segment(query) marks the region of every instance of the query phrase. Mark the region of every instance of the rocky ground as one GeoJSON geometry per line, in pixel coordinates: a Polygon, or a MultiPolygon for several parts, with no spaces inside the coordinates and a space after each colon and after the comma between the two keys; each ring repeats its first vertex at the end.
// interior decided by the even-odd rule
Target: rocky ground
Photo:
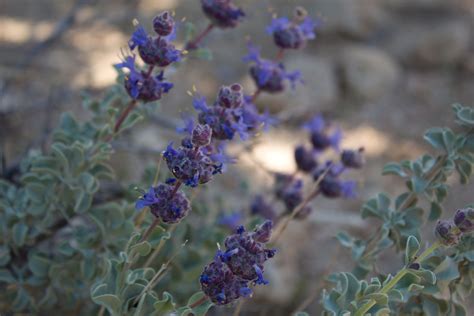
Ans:
{"type": "MultiPolygon", "coordinates": [[[[298,126],[310,115],[321,112],[339,122],[345,131],[344,144],[351,147],[365,146],[368,157],[367,168],[355,175],[361,187],[358,200],[336,201],[318,200],[315,205],[316,211],[305,223],[292,223],[286,234],[281,256],[270,270],[272,285],[257,295],[256,299],[268,304],[267,315],[277,315],[275,307],[285,316],[302,301],[323,287],[322,276],[332,271],[350,269],[351,264],[334,239],[336,232],[342,229],[363,235],[370,231],[369,224],[359,220],[358,211],[363,200],[382,190],[391,193],[401,192],[404,183],[394,178],[379,176],[382,165],[389,161],[416,157],[428,148],[422,138],[423,131],[432,126],[453,125],[450,104],[456,102],[473,105],[474,96],[474,2],[470,0],[309,0],[302,1],[270,0],[260,1],[238,0],[249,14],[244,24],[236,30],[212,32],[205,42],[214,53],[213,61],[191,61],[174,72],[170,78],[177,86],[157,110],[157,116],[177,117],[179,112],[191,108],[190,99],[185,92],[194,85],[204,94],[212,96],[220,85],[241,81],[248,92],[254,89],[241,58],[246,52],[245,39],[249,37],[263,48],[263,53],[272,57],[276,52],[264,30],[272,14],[288,15],[296,4],[305,6],[311,15],[318,16],[322,23],[317,39],[304,51],[287,54],[284,61],[290,69],[301,69],[306,84],[287,94],[275,96],[262,95],[259,104],[283,115],[288,123],[262,136],[251,157],[243,155],[240,164],[228,171],[232,175],[249,177],[253,191],[262,185],[268,185],[268,179],[252,160],[256,160],[272,170],[293,172],[292,147],[306,139],[298,126]]],[[[204,28],[207,22],[200,12],[197,1],[184,0],[100,1],[80,1],[73,25],[50,44],[38,45],[52,34],[61,18],[68,14],[73,1],[47,0],[8,0],[3,2],[0,18],[0,66],[2,70],[0,80],[0,146],[9,163],[14,163],[28,148],[40,146],[57,120],[58,113],[67,109],[81,115],[80,91],[85,90],[97,95],[114,82],[114,71],[110,65],[118,61],[120,48],[125,46],[132,29],[131,19],[136,18],[146,24],[160,9],[175,9],[177,15],[197,24],[197,28],[204,28]]],[[[117,146],[116,163],[123,167],[122,177],[137,179],[144,164],[153,161],[154,156],[139,150],[145,148],[160,150],[171,135],[163,126],[148,122],[141,125],[117,146]]],[[[472,185],[462,187],[453,181],[453,191],[444,206],[451,211],[472,201],[472,185]]],[[[240,194],[228,194],[228,208],[240,209],[240,194]]],[[[236,187],[233,177],[222,177],[223,187],[229,190],[236,187]]],[[[398,266],[387,261],[382,270],[391,271],[398,266]]],[[[309,311],[318,311],[317,296],[309,307],[309,311]]],[[[245,310],[250,315],[258,315],[248,303],[245,310]]]]}

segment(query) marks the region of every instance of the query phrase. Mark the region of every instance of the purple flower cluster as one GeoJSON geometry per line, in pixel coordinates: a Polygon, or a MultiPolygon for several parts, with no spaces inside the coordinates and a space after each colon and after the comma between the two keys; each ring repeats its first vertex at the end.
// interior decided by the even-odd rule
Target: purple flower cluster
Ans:
{"type": "Polygon", "coordinates": [[[232,139],[237,132],[242,139],[246,139],[258,126],[268,122],[268,118],[255,112],[251,118],[245,108],[249,104],[243,93],[242,87],[237,83],[230,86],[224,86],[220,88],[215,102],[212,106],[208,106],[204,98],[200,96],[196,96],[193,101],[195,108],[199,111],[197,122],[191,117],[185,117],[185,126],[177,130],[186,134],[182,140],[180,146],[174,147],[171,142],[163,153],[163,157],[174,178],[168,179],[167,184],[160,184],[156,187],[152,187],[149,192],[139,199],[136,204],[136,208],[140,209],[146,206],[150,207],[152,214],[160,218],[166,223],[175,223],[182,219],[189,211],[189,203],[186,199],[184,193],[179,189],[182,184],[192,187],[210,182],[216,174],[221,173],[226,163],[233,162],[233,159],[224,153],[225,145],[222,141],[232,139]]]}
{"type": "MultiPolygon", "coordinates": [[[[203,184],[208,182],[212,179],[213,175],[220,172],[222,165],[211,158],[208,154],[205,147],[201,147],[200,145],[195,145],[195,142],[184,141],[182,145],[176,149],[172,147],[172,143],[169,144],[163,155],[169,169],[175,178],[181,181],[186,185],[193,187],[195,187],[199,184],[203,184]]],[[[201,125],[197,125],[196,129],[201,125]]]]}
{"type": "Polygon", "coordinates": [[[212,25],[222,28],[232,28],[237,26],[240,21],[245,15],[243,11],[239,8],[230,0],[201,0],[201,5],[203,10],[205,14],[211,21],[212,25]]]}
{"type": "Polygon", "coordinates": [[[177,191],[175,186],[168,184],[159,184],[155,187],[151,187],[147,193],[140,199],[136,203],[136,208],[140,209],[146,206],[149,206],[152,214],[156,217],[161,219],[165,223],[169,224],[176,223],[186,216],[190,208],[190,204],[183,191],[177,191]]]}
{"type": "Polygon", "coordinates": [[[244,140],[249,137],[249,133],[255,130],[262,125],[267,125],[272,123],[272,119],[266,114],[260,115],[248,97],[244,96],[243,90],[241,84],[233,84],[230,86],[225,86],[221,87],[217,96],[216,100],[212,105],[208,105],[205,98],[199,95],[195,96],[193,102],[195,109],[199,112],[198,119],[199,123],[208,125],[212,130],[212,135],[214,139],[221,140],[232,140],[236,133],[244,140]]]}
{"type": "MultiPolygon", "coordinates": [[[[340,177],[347,169],[357,169],[362,168],[365,163],[365,159],[363,153],[363,148],[355,150],[340,150],[340,142],[342,137],[342,133],[340,129],[331,125],[320,116],[317,116],[303,126],[309,131],[309,142],[311,146],[302,144],[296,147],[294,152],[294,156],[297,167],[297,171],[292,174],[276,173],[274,179],[274,186],[273,188],[275,197],[285,205],[286,213],[290,213],[304,201],[304,178],[298,176],[298,174],[307,175],[314,181],[318,182],[318,193],[328,198],[351,198],[355,196],[356,182],[349,180],[344,180],[340,177]],[[321,156],[326,154],[332,155],[336,154],[340,158],[336,161],[330,160],[320,163],[321,156]]],[[[275,212],[271,206],[261,197],[255,199],[251,207],[252,214],[258,214],[265,218],[275,218],[275,212]]],[[[306,205],[296,214],[297,218],[304,218],[311,213],[311,207],[306,205]]]]}
{"type": "Polygon", "coordinates": [[[123,62],[115,65],[119,69],[123,68],[128,69],[124,84],[127,92],[133,99],[148,102],[159,100],[163,93],[167,93],[173,86],[171,83],[164,81],[164,75],[162,70],[156,75],[152,74],[155,67],[165,67],[181,59],[181,51],[177,50],[171,42],[175,35],[175,26],[174,21],[170,13],[166,11],[153,18],[153,26],[156,36],[148,35],[144,27],[139,24],[129,40],[129,47],[131,51],[137,50],[141,59],[148,67],[147,71],[137,69],[135,62],[136,57],[135,54],[125,57],[123,62]]]}
{"type": "Polygon", "coordinates": [[[458,243],[463,234],[467,234],[474,231],[474,208],[458,209],[453,220],[439,220],[435,228],[435,233],[439,240],[445,245],[454,245],[458,243]]]}
{"type": "Polygon", "coordinates": [[[253,232],[246,232],[243,226],[240,226],[235,234],[228,236],[225,240],[225,252],[219,249],[212,262],[207,265],[201,275],[200,280],[202,290],[211,301],[218,305],[226,305],[236,300],[241,297],[247,297],[251,295],[250,284],[268,284],[268,281],[264,279],[263,275],[264,267],[264,262],[275,255],[275,250],[265,248],[265,244],[270,240],[272,227],[272,221],[265,221],[262,225],[258,226],[253,232]]]}
{"type": "Polygon", "coordinates": [[[306,46],[307,41],[315,38],[315,34],[314,31],[317,25],[315,21],[308,17],[305,10],[300,7],[295,9],[294,19],[290,20],[285,17],[273,19],[269,27],[267,27],[267,32],[274,37],[273,38],[276,45],[282,49],[300,49],[306,46]]]}
{"type": "Polygon", "coordinates": [[[256,85],[259,90],[271,93],[277,93],[283,91],[285,88],[285,82],[288,81],[293,89],[295,87],[297,82],[301,80],[301,74],[299,71],[287,72],[283,64],[279,62],[272,61],[261,57],[259,48],[248,42],[248,47],[249,53],[243,59],[243,61],[252,63],[250,70],[250,74],[256,85]]]}

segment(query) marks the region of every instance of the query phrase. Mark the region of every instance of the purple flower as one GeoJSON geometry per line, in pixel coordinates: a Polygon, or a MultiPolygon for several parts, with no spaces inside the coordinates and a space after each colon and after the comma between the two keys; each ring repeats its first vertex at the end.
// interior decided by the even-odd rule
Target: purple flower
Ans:
{"type": "Polygon", "coordinates": [[[264,262],[271,258],[275,255],[275,250],[265,248],[263,244],[270,240],[272,225],[271,221],[266,221],[252,232],[246,232],[242,226],[238,228],[236,233],[227,237],[225,241],[226,251],[218,250],[214,260],[206,266],[200,278],[201,288],[211,301],[219,305],[224,305],[232,302],[241,297],[245,297],[251,294],[249,283],[258,284],[268,284],[263,275],[264,262]]]}
{"type": "Polygon", "coordinates": [[[156,33],[161,36],[167,36],[169,35],[173,32],[175,23],[171,15],[168,11],[164,11],[158,15],[153,19],[153,27],[156,33]]]}
{"type": "Polygon", "coordinates": [[[304,187],[303,185],[303,181],[299,179],[295,179],[290,184],[283,188],[279,196],[279,197],[284,203],[286,207],[288,212],[292,212],[303,200],[303,196],[304,192],[303,191],[304,187]]]}
{"type": "Polygon", "coordinates": [[[363,154],[364,150],[363,146],[356,151],[354,150],[343,150],[341,154],[341,161],[344,166],[348,168],[360,169],[361,168],[365,165],[365,158],[363,154]]]}
{"type": "Polygon", "coordinates": [[[308,149],[305,146],[301,145],[295,149],[294,154],[295,159],[298,169],[304,172],[310,172],[316,168],[317,166],[317,161],[314,154],[312,150],[308,149]]]}
{"type": "Polygon", "coordinates": [[[340,197],[347,198],[352,198],[356,197],[356,182],[352,181],[346,181],[327,175],[326,175],[319,185],[319,189],[324,196],[330,198],[336,198],[340,197]]]}
{"type": "Polygon", "coordinates": [[[168,168],[176,178],[184,182],[184,184],[192,187],[209,182],[214,177],[212,176],[220,171],[220,166],[209,157],[201,148],[195,147],[188,147],[182,146],[176,149],[173,148],[172,143],[170,143],[164,153],[164,158],[167,164],[168,168]]]}
{"type": "Polygon", "coordinates": [[[212,130],[209,125],[207,125],[197,124],[192,131],[192,136],[191,140],[194,145],[199,147],[206,146],[211,143],[212,130]]]}
{"type": "Polygon", "coordinates": [[[143,26],[139,25],[134,32],[133,32],[128,44],[130,49],[131,50],[135,49],[138,46],[144,46],[147,42],[149,37],[146,31],[143,26]]]}
{"type": "Polygon", "coordinates": [[[129,42],[129,46],[131,50],[138,48],[138,52],[142,60],[149,65],[155,65],[161,67],[167,66],[173,62],[178,62],[181,58],[181,51],[177,50],[169,41],[167,38],[159,37],[150,37],[142,26],[138,26],[132,36],[129,42]]]}
{"type": "Polygon", "coordinates": [[[228,108],[237,108],[243,105],[244,99],[243,89],[241,85],[236,83],[229,86],[222,86],[219,90],[216,101],[218,105],[228,108]]]}
{"type": "Polygon", "coordinates": [[[128,93],[133,99],[137,99],[146,102],[152,102],[161,99],[163,93],[168,93],[174,84],[164,81],[163,72],[161,72],[155,76],[149,76],[143,72],[138,72],[135,67],[135,55],[131,56],[127,56],[123,62],[115,65],[117,69],[127,68],[130,72],[126,75],[124,83],[125,88],[128,93]]]}
{"type": "Polygon", "coordinates": [[[159,200],[157,196],[155,195],[155,191],[153,187],[150,187],[149,191],[142,196],[144,197],[142,197],[136,201],[135,207],[138,211],[139,210],[147,206],[150,206],[158,202],[159,200]]]}
{"type": "Polygon", "coordinates": [[[225,86],[220,88],[216,101],[213,106],[208,106],[204,97],[198,95],[194,97],[193,104],[196,110],[200,112],[198,116],[199,123],[209,125],[212,130],[212,134],[213,138],[223,140],[230,140],[234,138],[235,133],[238,133],[242,139],[247,139],[249,127],[243,117],[243,112],[242,107],[244,103],[243,94],[241,90],[241,86],[237,84],[234,84],[229,87],[225,86]]]}
{"type": "Polygon", "coordinates": [[[251,294],[251,290],[248,286],[248,282],[235,276],[226,264],[222,260],[219,251],[215,259],[205,267],[200,277],[201,288],[206,295],[212,302],[218,305],[225,305],[230,303],[241,297],[245,297],[251,294]]]}
{"type": "Polygon", "coordinates": [[[272,220],[272,221],[276,219],[276,213],[274,208],[273,205],[266,201],[264,197],[261,195],[256,195],[251,203],[250,208],[251,213],[255,215],[258,215],[265,219],[272,220]]]}
{"type": "Polygon", "coordinates": [[[321,115],[319,115],[314,117],[311,121],[305,124],[304,127],[310,131],[310,139],[312,144],[315,150],[319,151],[323,151],[331,147],[335,150],[339,152],[339,147],[342,136],[342,131],[338,128],[332,131],[330,129],[330,125],[325,122],[321,115]]]}
{"type": "Polygon", "coordinates": [[[223,215],[218,218],[218,224],[226,227],[233,231],[239,226],[242,220],[242,214],[239,212],[234,212],[229,214],[223,215]]]}
{"type": "Polygon", "coordinates": [[[284,67],[283,64],[274,62],[260,57],[259,49],[249,42],[248,45],[249,54],[243,58],[244,61],[249,62],[253,62],[253,64],[250,68],[250,74],[258,88],[263,91],[273,93],[282,92],[285,88],[285,80],[289,81],[292,88],[294,89],[297,82],[301,82],[301,74],[299,71],[287,72],[284,67]]]}
{"type": "Polygon", "coordinates": [[[165,223],[177,223],[188,214],[190,208],[190,204],[183,192],[179,190],[175,192],[175,187],[171,185],[162,183],[157,186],[150,188],[148,192],[141,198],[137,201],[135,206],[138,210],[149,205],[152,214],[160,219],[165,223]]]}
{"type": "Polygon", "coordinates": [[[276,45],[283,49],[299,49],[305,47],[308,40],[316,38],[314,31],[317,25],[317,23],[308,17],[301,21],[291,21],[285,17],[280,18],[273,18],[271,24],[267,28],[267,32],[272,35],[276,45]]]}
{"type": "Polygon", "coordinates": [[[454,217],[454,222],[460,231],[464,233],[468,233],[474,231],[474,209],[472,208],[468,208],[464,209],[458,209],[454,217]]]}
{"type": "Polygon", "coordinates": [[[182,133],[190,135],[192,135],[192,133],[194,129],[195,124],[194,117],[190,115],[182,115],[182,119],[184,123],[184,126],[180,127],[177,127],[176,130],[178,133],[182,133]]]}
{"type": "Polygon", "coordinates": [[[459,242],[460,234],[460,233],[456,231],[456,227],[454,223],[451,221],[443,220],[439,220],[435,228],[435,233],[438,238],[444,245],[448,245],[449,246],[457,244],[459,242]]]}
{"type": "Polygon", "coordinates": [[[210,19],[212,24],[221,28],[232,28],[238,25],[241,18],[245,16],[244,12],[239,8],[230,0],[201,0],[201,5],[204,12],[206,16],[210,19]]]}

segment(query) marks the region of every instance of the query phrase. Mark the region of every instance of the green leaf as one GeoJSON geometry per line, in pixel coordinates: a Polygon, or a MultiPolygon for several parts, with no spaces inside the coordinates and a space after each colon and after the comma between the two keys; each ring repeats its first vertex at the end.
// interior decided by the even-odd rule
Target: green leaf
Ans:
{"type": "Polygon", "coordinates": [[[382,171],[382,175],[387,175],[391,174],[393,175],[397,175],[401,177],[406,177],[407,175],[408,174],[404,171],[402,166],[398,163],[394,162],[389,162],[391,163],[388,163],[384,166],[382,171]]]}
{"type": "Polygon", "coordinates": [[[143,241],[143,242],[136,244],[135,245],[131,247],[131,251],[133,251],[137,253],[141,256],[146,256],[150,253],[151,249],[151,246],[149,242],[147,241],[143,241]]]}
{"type": "Polygon", "coordinates": [[[28,264],[29,269],[33,272],[33,274],[39,277],[44,277],[48,275],[49,268],[51,263],[51,261],[46,258],[39,255],[33,255],[29,257],[28,264]]]}
{"type": "Polygon", "coordinates": [[[10,262],[11,257],[10,254],[10,250],[8,246],[6,245],[0,245],[0,267],[2,267],[6,265],[10,262]]]}
{"type": "Polygon", "coordinates": [[[43,201],[45,197],[45,193],[46,189],[44,185],[37,183],[30,183],[25,186],[25,188],[26,192],[29,198],[33,201],[37,202],[41,202],[43,201]]]}
{"type": "Polygon", "coordinates": [[[437,128],[431,128],[426,131],[424,137],[424,139],[436,149],[443,150],[445,149],[444,143],[443,134],[444,129],[436,127],[437,128]]]}
{"type": "Polygon", "coordinates": [[[172,312],[175,308],[175,304],[173,298],[171,294],[167,292],[163,292],[162,297],[162,299],[157,301],[156,302],[153,306],[154,306],[155,312],[157,312],[157,315],[165,315],[170,312],[172,312]]]}
{"type": "Polygon", "coordinates": [[[189,22],[186,22],[184,25],[184,42],[188,42],[192,40],[196,32],[196,29],[193,23],[189,22]]]}
{"type": "Polygon", "coordinates": [[[80,190],[74,208],[74,212],[82,214],[88,211],[92,205],[93,195],[86,192],[82,190],[80,190]]]}
{"type": "Polygon", "coordinates": [[[296,316],[311,316],[306,312],[297,312],[293,315],[296,316]]]}
{"type": "Polygon", "coordinates": [[[455,104],[454,103],[453,108],[455,110],[457,119],[459,120],[462,125],[473,126],[474,126],[474,109],[473,109],[469,107],[465,107],[459,104],[455,104]]]}
{"type": "Polygon", "coordinates": [[[440,204],[436,202],[432,201],[434,202],[431,202],[430,211],[428,218],[430,221],[434,221],[439,219],[441,216],[443,212],[443,210],[440,204]]]}
{"type": "Polygon", "coordinates": [[[463,184],[467,184],[472,173],[472,164],[467,161],[460,159],[456,161],[456,169],[458,172],[460,176],[461,183],[463,184]]]}
{"type": "Polygon", "coordinates": [[[405,264],[407,264],[413,261],[416,255],[420,248],[420,245],[417,239],[413,236],[409,236],[407,240],[405,252],[405,264]]]}
{"type": "Polygon", "coordinates": [[[455,153],[454,151],[455,147],[456,137],[454,133],[449,129],[444,129],[443,134],[443,141],[444,147],[448,154],[451,155],[455,153]]]}
{"type": "Polygon", "coordinates": [[[190,307],[192,304],[202,299],[206,295],[201,291],[200,291],[190,296],[192,297],[188,300],[187,307],[190,310],[186,310],[179,315],[185,316],[186,315],[190,315],[190,313],[194,314],[196,316],[202,316],[206,315],[208,311],[214,304],[209,300],[207,300],[203,303],[193,308],[190,307]]]}
{"type": "Polygon", "coordinates": [[[1,282],[10,283],[10,284],[16,282],[16,280],[9,270],[5,269],[0,269],[0,284],[1,282]]]}
{"type": "Polygon", "coordinates": [[[105,307],[112,316],[121,316],[121,302],[118,296],[111,294],[102,294],[103,290],[108,287],[107,286],[106,284],[100,284],[100,285],[96,287],[93,291],[91,295],[93,301],[97,304],[105,307]]]}
{"type": "Polygon", "coordinates": [[[353,240],[351,236],[350,236],[345,232],[339,232],[336,236],[336,237],[341,244],[342,246],[347,247],[352,247],[353,243],[353,240]]]}
{"type": "Polygon", "coordinates": [[[14,224],[12,228],[12,237],[13,241],[16,245],[20,247],[24,245],[25,243],[28,231],[28,227],[23,223],[19,222],[15,224],[14,224]]]}
{"type": "Polygon", "coordinates": [[[87,193],[91,194],[95,193],[98,189],[99,188],[98,183],[94,176],[87,172],[85,172],[80,174],[79,178],[79,182],[84,189],[87,193]]]}
{"type": "Polygon", "coordinates": [[[436,278],[439,280],[443,280],[450,281],[455,279],[459,277],[459,272],[457,264],[452,258],[448,257],[447,257],[432,271],[436,274],[436,278]]]}
{"type": "Polygon", "coordinates": [[[127,118],[122,125],[122,126],[119,132],[121,132],[132,127],[144,118],[143,115],[140,114],[136,112],[131,112],[133,113],[129,114],[127,118]]]}
{"type": "Polygon", "coordinates": [[[199,59],[204,60],[210,61],[213,59],[213,55],[211,50],[207,48],[199,48],[193,51],[192,52],[193,56],[194,56],[199,59]]]}
{"type": "Polygon", "coordinates": [[[408,291],[411,292],[419,292],[423,290],[424,288],[424,286],[417,284],[411,284],[410,286],[409,284],[408,291]]]}

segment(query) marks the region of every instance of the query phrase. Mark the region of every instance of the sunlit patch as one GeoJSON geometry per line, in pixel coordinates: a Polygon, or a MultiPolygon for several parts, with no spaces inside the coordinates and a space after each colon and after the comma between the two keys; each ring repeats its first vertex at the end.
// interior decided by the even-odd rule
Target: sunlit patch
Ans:
{"type": "Polygon", "coordinates": [[[0,42],[7,42],[16,44],[20,44],[29,41],[39,41],[43,40],[48,37],[51,33],[53,29],[54,24],[49,22],[34,22],[8,17],[2,16],[0,19],[0,42]]]}

